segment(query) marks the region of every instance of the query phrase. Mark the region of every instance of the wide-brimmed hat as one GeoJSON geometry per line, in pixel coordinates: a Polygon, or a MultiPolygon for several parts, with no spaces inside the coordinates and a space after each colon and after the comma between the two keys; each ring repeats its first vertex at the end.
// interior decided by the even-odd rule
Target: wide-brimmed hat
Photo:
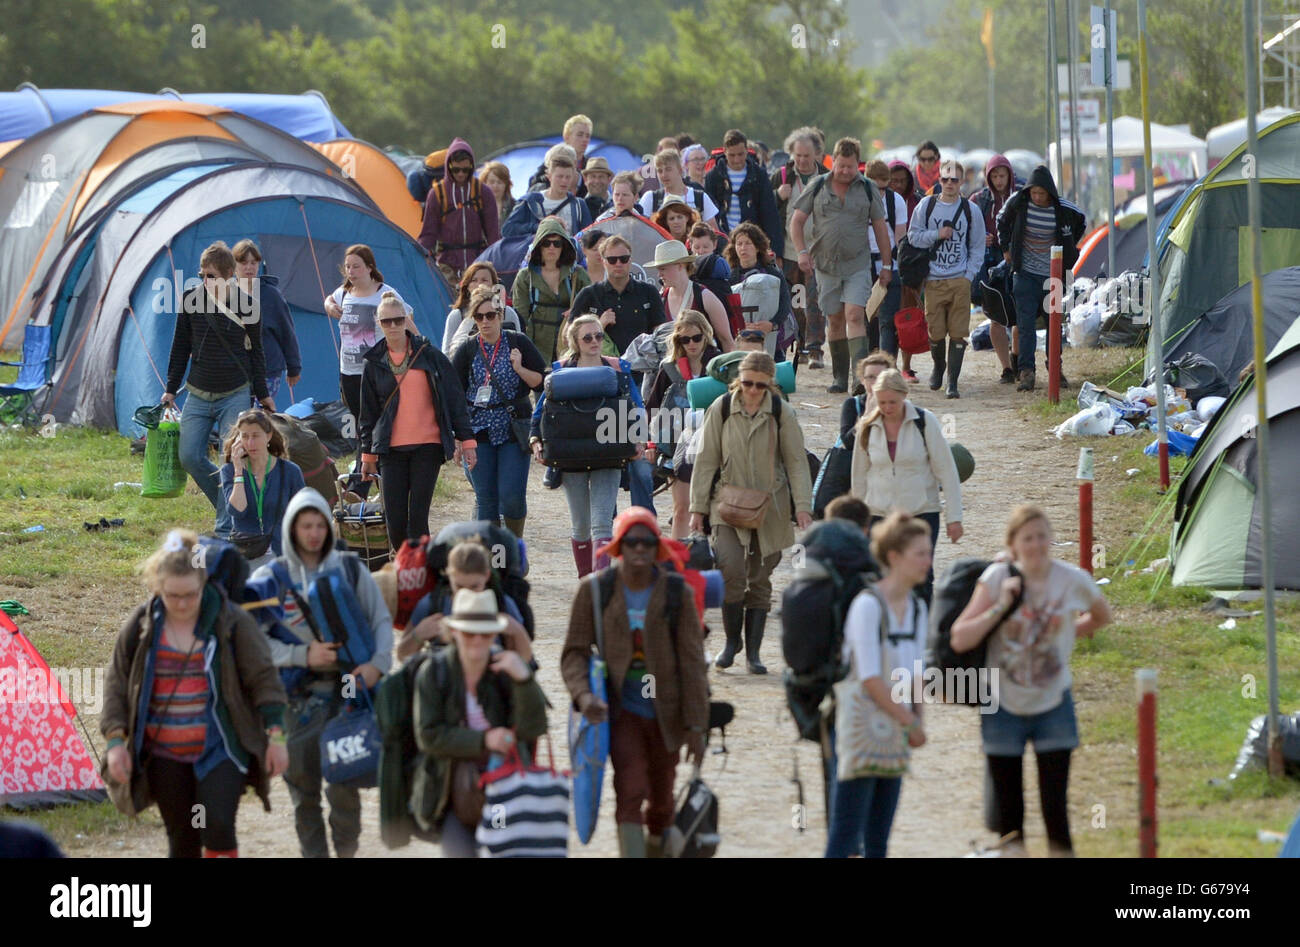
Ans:
{"type": "Polygon", "coordinates": [[[596,156],[587,159],[583,169],[584,176],[594,171],[602,172],[612,177],[614,173],[605,158],[600,156],[596,156]]]}
{"type": "Polygon", "coordinates": [[[498,634],[506,628],[506,618],[498,610],[495,594],[490,590],[476,592],[469,589],[461,589],[455,595],[451,615],[443,619],[447,625],[462,632],[480,634],[498,634]]]}
{"type": "Polygon", "coordinates": [[[692,263],[696,261],[697,256],[688,252],[686,246],[680,240],[669,240],[656,245],[654,261],[642,264],[643,268],[648,269],[676,263],[692,263]]]}

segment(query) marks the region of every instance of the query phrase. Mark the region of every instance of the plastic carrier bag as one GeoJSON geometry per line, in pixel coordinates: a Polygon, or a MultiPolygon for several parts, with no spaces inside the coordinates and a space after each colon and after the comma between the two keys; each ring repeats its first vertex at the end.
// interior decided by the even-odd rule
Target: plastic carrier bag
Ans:
{"type": "Polygon", "coordinates": [[[147,428],[142,485],[142,496],[148,498],[172,498],[180,496],[184,492],[187,476],[180,459],[180,418],[177,412],[169,407],[160,414],[156,426],[147,428]]]}

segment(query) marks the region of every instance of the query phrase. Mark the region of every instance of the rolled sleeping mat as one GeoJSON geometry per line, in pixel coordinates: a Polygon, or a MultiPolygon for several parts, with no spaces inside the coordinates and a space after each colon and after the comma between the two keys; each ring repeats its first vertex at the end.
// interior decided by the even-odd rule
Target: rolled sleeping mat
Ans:
{"type": "MultiPolygon", "coordinates": [[[[712,377],[705,376],[687,381],[687,392],[691,409],[705,409],[727,390],[727,386],[712,377]]],[[[787,361],[776,364],[776,381],[781,390],[788,396],[796,392],[796,376],[793,362],[787,361]]]]}
{"type": "Polygon", "coordinates": [[[616,397],[619,393],[619,373],[610,366],[596,366],[592,367],[568,367],[555,370],[546,376],[545,391],[548,398],[555,400],[565,400],[616,397]]]}
{"type": "Polygon", "coordinates": [[[711,608],[722,607],[724,600],[724,583],[721,571],[716,569],[703,570],[699,573],[705,578],[705,608],[711,608]]]}

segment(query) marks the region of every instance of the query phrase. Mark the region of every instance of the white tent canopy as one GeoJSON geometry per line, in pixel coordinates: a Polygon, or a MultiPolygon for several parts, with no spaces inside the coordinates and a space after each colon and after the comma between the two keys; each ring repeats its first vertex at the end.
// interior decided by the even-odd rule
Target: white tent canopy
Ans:
{"type": "MultiPolygon", "coordinates": [[[[1180,153],[1191,155],[1197,178],[1207,170],[1206,142],[1194,136],[1170,127],[1151,123],[1152,153],[1180,153]]],[[[1144,151],[1142,121],[1130,116],[1119,116],[1114,121],[1114,157],[1141,157],[1144,151]]],[[[1081,143],[1081,155],[1085,157],[1104,157],[1106,153],[1106,139],[1107,123],[1100,123],[1098,136],[1085,138],[1081,143]]],[[[1067,162],[1071,156],[1071,144],[1067,136],[1060,144],[1062,156],[1067,162]]],[[[1054,167],[1058,145],[1052,144],[1049,150],[1049,161],[1054,167]]]]}
{"type": "MultiPolygon", "coordinates": [[[[1210,130],[1206,138],[1206,144],[1211,167],[1226,157],[1232,150],[1245,141],[1247,136],[1245,117],[1216,127],[1210,130]]],[[[1257,114],[1257,129],[1260,131],[1282,118],[1295,113],[1295,111],[1281,106],[1273,106],[1257,114]]]]}

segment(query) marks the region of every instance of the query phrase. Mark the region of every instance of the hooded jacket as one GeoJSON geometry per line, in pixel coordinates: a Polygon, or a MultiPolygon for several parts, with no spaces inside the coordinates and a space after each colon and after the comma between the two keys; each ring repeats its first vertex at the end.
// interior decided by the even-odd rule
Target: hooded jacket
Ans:
{"type": "Polygon", "coordinates": [[[302,362],[295,331],[287,302],[278,288],[278,277],[263,273],[258,291],[262,329],[262,339],[266,376],[270,378],[277,377],[283,370],[290,378],[302,375],[302,362]]]}
{"type": "MultiPolygon", "coordinates": [[[[283,565],[296,591],[304,597],[313,580],[322,574],[335,573],[345,579],[349,578],[344,557],[356,558],[354,553],[335,550],[327,537],[327,551],[317,567],[309,567],[301,558],[292,537],[294,520],[305,510],[314,509],[332,523],[331,509],[323,496],[311,487],[297,492],[290,502],[281,524],[283,553],[276,561],[283,565]]],[[[355,589],[358,604],[366,615],[375,639],[375,651],[370,663],[386,674],[391,668],[393,644],[392,619],[379,588],[368,569],[362,566],[351,571],[358,577],[355,589]]],[[[315,639],[288,588],[281,587],[279,591],[284,610],[283,625],[300,643],[291,644],[266,634],[272,661],[277,668],[307,667],[308,644],[315,639]]],[[[274,579],[276,572],[269,563],[258,568],[250,580],[274,579]]],[[[332,690],[336,674],[321,683],[332,690]]]]}
{"type": "Polygon", "coordinates": [[[895,160],[889,163],[891,174],[896,169],[901,169],[907,174],[908,182],[904,190],[899,192],[906,202],[909,219],[921,197],[916,188],[915,174],[906,162],[899,160],[895,160]]]}
{"type": "Polygon", "coordinates": [[[1000,259],[1000,247],[997,241],[996,224],[998,215],[1007,202],[1022,186],[1023,182],[1017,178],[1009,160],[999,153],[989,158],[984,169],[985,186],[973,194],[970,199],[980,210],[984,217],[986,233],[994,236],[994,242],[991,249],[997,250],[1000,259]],[[1005,196],[994,190],[990,178],[991,171],[996,168],[1005,168],[1009,176],[1008,190],[1005,196]]]}
{"type": "MultiPolygon", "coordinates": [[[[363,460],[372,461],[388,451],[392,427],[401,397],[394,374],[388,366],[388,339],[382,338],[363,355],[360,416],[360,448],[363,460]]],[[[477,446],[471,431],[465,394],[447,357],[428,340],[407,330],[407,345],[414,356],[409,371],[426,371],[438,414],[438,425],[445,459],[453,456],[457,439],[470,448],[477,446]]]]}
{"type": "MultiPolygon", "coordinates": [[[[504,238],[535,234],[547,214],[544,203],[544,191],[531,191],[519,199],[506,222],[501,226],[501,236],[504,238]]],[[[584,198],[586,192],[584,187],[579,194],[571,194],[550,214],[560,218],[564,223],[564,228],[571,237],[593,223],[590,210],[584,198]]]]}
{"type": "Polygon", "coordinates": [[[557,358],[559,329],[565,312],[570,310],[579,292],[592,282],[585,268],[576,265],[577,253],[572,240],[558,219],[548,218],[540,223],[526,256],[526,265],[516,275],[511,293],[512,302],[524,325],[525,334],[530,338],[548,365],[557,358]],[[558,293],[552,290],[541,274],[542,258],[541,242],[552,235],[561,238],[561,250],[558,265],[560,273],[558,293]]]}
{"type": "Polygon", "coordinates": [[[1072,268],[1078,257],[1077,245],[1086,230],[1086,218],[1082,210],[1072,203],[1060,197],[1047,166],[1039,165],[1034,170],[1027,184],[1007,201],[997,218],[998,244],[1011,256],[1011,268],[1014,273],[1020,271],[1027,206],[1030,200],[1030,188],[1042,187],[1047,191],[1056,216],[1056,229],[1053,244],[1063,247],[1063,265],[1065,270],[1072,268]]]}
{"type": "Polygon", "coordinates": [[[772,251],[778,258],[783,256],[785,235],[774,192],[768,177],[753,155],[748,155],[746,161],[746,176],[739,190],[733,195],[725,159],[720,159],[705,176],[704,189],[719,210],[717,224],[725,232],[729,232],[727,216],[733,200],[740,201],[740,221],[757,223],[768,237],[772,251]]]}
{"type": "MultiPolygon", "coordinates": [[[[458,273],[465,269],[485,248],[501,237],[497,203],[490,189],[486,188],[472,173],[465,185],[456,185],[449,174],[430,188],[425,203],[422,228],[417,241],[431,252],[436,252],[437,262],[448,266],[458,273]]],[[[447,164],[456,153],[467,153],[473,163],[473,149],[464,139],[455,138],[447,148],[447,164]]]]}

